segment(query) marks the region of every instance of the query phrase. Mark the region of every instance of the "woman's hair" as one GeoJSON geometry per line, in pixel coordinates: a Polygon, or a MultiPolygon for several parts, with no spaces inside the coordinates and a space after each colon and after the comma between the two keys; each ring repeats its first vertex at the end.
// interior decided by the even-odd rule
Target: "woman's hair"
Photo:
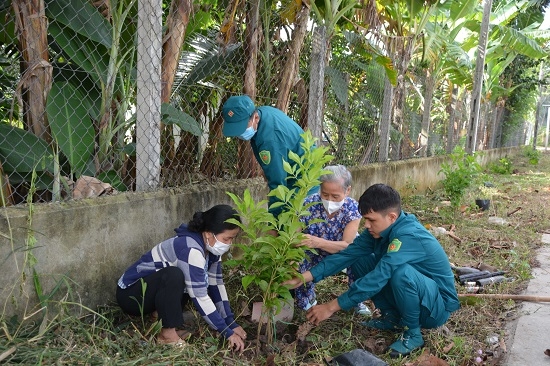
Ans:
{"type": "Polygon", "coordinates": [[[332,165],[322,168],[325,170],[331,171],[333,173],[324,174],[319,177],[321,184],[325,182],[337,182],[341,183],[344,191],[345,191],[351,186],[352,176],[348,169],[342,165],[332,165]]]}
{"type": "Polygon", "coordinates": [[[401,212],[401,201],[399,193],[396,190],[389,186],[384,184],[375,184],[371,186],[363,193],[358,202],[361,215],[365,215],[372,211],[385,215],[391,211],[392,211],[398,214],[401,212]]]}
{"type": "Polygon", "coordinates": [[[208,210],[203,212],[195,212],[192,220],[188,224],[188,230],[195,232],[211,232],[216,235],[226,230],[232,230],[238,228],[239,226],[233,223],[226,222],[227,219],[233,218],[240,222],[242,222],[236,210],[228,205],[221,204],[214,206],[208,210]]]}

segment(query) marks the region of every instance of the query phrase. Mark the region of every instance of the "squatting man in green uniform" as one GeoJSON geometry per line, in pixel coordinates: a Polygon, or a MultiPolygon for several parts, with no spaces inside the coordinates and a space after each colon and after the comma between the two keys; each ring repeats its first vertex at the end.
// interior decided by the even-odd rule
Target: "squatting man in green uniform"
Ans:
{"type": "MultiPolygon", "coordinates": [[[[302,157],[303,151],[301,146],[303,130],[298,124],[279,109],[269,106],[256,107],[250,97],[246,95],[228,97],[222,108],[222,113],[224,121],[223,134],[228,137],[237,137],[243,140],[250,141],[253,152],[264,173],[270,191],[281,185],[291,188],[295,185],[295,179],[287,179],[287,174],[283,168],[283,159],[290,162],[288,156],[291,151],[302,157]]],[[[282,211],[282,207],[270,211],[276,216],[282,211]]],[[[319,190],[318,185],[308,193],[315,193],[319,190]]],[[[275,202],[275,197],[269,197],[269,205],[275,202]]]]}
{"type": "MultiPolygon", "coordinates": [[[[347,291],[332,301],[312,307],[306,315],[310,322],[317,324],[327,319],[339,310],[350,310],[358,303],[370,298],[380,310],[382,317],[362,323],[369,327],[384,330],[404,330],[401,336],[389,348],[391,358],[404,356],[423,346],[424,342],[420,328],[435,328],[445,324],[451,313],[459,308],[459,302],[448,257],[435,237],[412,215],[402,211],[400,196],[393,188],[383,184],[375,184],[368,188],[359,199],[359,211],[365,220],[364,231],[345,249],[328,257],[303,275],[305,282],[317,282],[350,266],[356,279],[347,291]]],[[[297,277],[285,283],[294,289],[304,283],[297,277]]]]}

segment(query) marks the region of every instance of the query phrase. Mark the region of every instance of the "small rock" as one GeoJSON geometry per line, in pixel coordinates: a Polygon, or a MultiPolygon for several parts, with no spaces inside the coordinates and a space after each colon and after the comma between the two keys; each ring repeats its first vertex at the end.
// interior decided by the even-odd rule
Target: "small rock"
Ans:
{"type": "Polygon", "coordinates": [[[509,223],[504,219],[499,217],[493,216],[492,216],[488,218],[488,222],[494,224],[502,225],[506,225],[509,223]]]}
{"type": "Polygon", "coordinates": [[[437,237],[438,237],[447,233],[447,230],[445,228],[441,227],[432,227],[431,230],[434,236],[437,237]]]}
{"type": "Polygon", "coordinates": [[[492,335],[488,337],[487,336],[486,342],[490,345],[494,345],[498,343],[499,342],[499,338],[498,335],[492,335]]]}

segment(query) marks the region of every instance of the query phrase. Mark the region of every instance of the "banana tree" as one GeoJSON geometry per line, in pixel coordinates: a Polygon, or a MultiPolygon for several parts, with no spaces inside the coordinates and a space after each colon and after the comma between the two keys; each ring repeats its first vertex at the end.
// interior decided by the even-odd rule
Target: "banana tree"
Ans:
{"type": "Polygon", "coordinates": [[[462,48],[457,39],[464,24],[468,20],[475,14],[477,2],[476,0],[463,0],[451,2],[440,7],[438,12],[427,22],[422,39],[422,47],[417,54],[416,60],[417,64],[424,66],[424,93],[422,97],[422,119],[417,148],[421,156],[426,156],[428,151],[428,144],[432,121],[432,107],[434,100],[434,91],[441,86],[445,86],[446,90],[443,94],[450,101],[452,97],[452,91],[459,87],[463,87],[472,83],[469,76],[471,72],[471,64],[469,56],[462,48]]]}
{"type": "MultiPolygon", "coordinates": [[[[483,85],[480,101],[484,107],[479,111],[486,111],[490,105],[495,108],[497,101],[500,108],[504,107],[506,98],[518,86],[508,82],[502,83],[501,79],[508,67],[518,55],[523,55],[531,59],[539,59],[547,56],[547,52],[542,46],[548,39],[550,32],[541,32],[536,29],[542,20],[538,2],[529,0],[521,1],[500,1],[492,12],[489,28],[488,41],[486,53],[486,67],[484,68],[483,85]],[[529,12],[530,16],[526,16],[529,12]]],[[[489,125],[485,122],[492,119],[487,116],[480,118],[477,133],[481,138],[482,147],[488,147],[491,141],[495,140],[494,133],[498,128],[496,118],[497,114],[493,114],[493,120],[489,125]]],[[[466,46],[475,44],[475,33],[480,27],[475,20],[465,24],[472,34],[465,41],[466,46]]]]}
{"type": "Polygon", "coordinates": [[[312,132],[313,136],[322,142],[323,118],[325,97],[324,92],[325,69],[330,58],[330,40],[336,30],[338,24],[347,23],[347,19],[351,19],[353,14],[353,9],[359,7],[359,2],[352,0],[327,0],[323,1],[311,1],[310,5],[314,15],[314,19],[317,24],[314,30],[313,36],[310,69],[309,97],[308,106],[308,127],[312,132]]]}
{"type": "MultiPolygon", "coordinates": [[[[51,178],[44,186],[49,190],[59,193],[63,175],[77,179],[81,174],[93,175],[114,185],[118,190],[124,190],[129,182],[123,184],[122,179],[124,164],[133,148],[129,144],[127,132],[131,130],[134,121],[126,115],[133,108],[135,88],[135,71],[136,29],[132,20],[137,14],[136,0],[121,0],[98,4],[98,8],[85,0],[45,0],[45,12],[49,26],[40,36],[49,35],[53,83],[40,94],[46,97],[45,108],[48,124],[48,134],[37,133],[35,128],[24,128],[42,136],[52,146],[48,152],[36,147],[42,160],[54,155],[58,168],[46,172],[51,178]],[[95,150],[96,137],[98,146],[95,150]]],[[[163,104],[162,116],[167,125],[179,125],[182,130],[188,130],[198,136],[202,131],[195,119],[163,104]]],[[[19,170],[16,164],[8,164],[8,172],[11,168],[10,181],[15,183],[28,178],[28,173],[24,163],[19,170]]],[[[2,162],[16,158],[21,158],[21,154],[3,150],[2,162]]],[[[13,22],[7,22],[5,30],[14,29],[13,22]]],[[[0,10],[8,14],[7,8],[0,3],[0,10]]],[[[10,123],[18,129],[21,125],[15,120],[10,123]]],[[[14,17],[6,16],[8,20],[14,17]]]]}

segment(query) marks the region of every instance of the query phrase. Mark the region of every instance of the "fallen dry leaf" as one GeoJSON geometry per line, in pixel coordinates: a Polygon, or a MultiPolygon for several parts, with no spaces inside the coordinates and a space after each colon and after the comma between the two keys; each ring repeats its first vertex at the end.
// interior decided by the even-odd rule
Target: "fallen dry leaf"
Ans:
{"type": "Polygon", "coordinates": [[[422,353],[412,366],[449,366],[449,365],[446,361],[439,358],[429,353],[428,349],[424,349],[423,353],[422,353]]]}
{"type": "Polygon", "coordinates": [[[275,354],[271,354],[267,357],[265,365],[268,366],[276,366],[275,359],[275,354]]]}
{"type": "Polygon", "coordinates": [[[507,347],[506,349],[506,345],[504,341],[504,338],[501,338],[499,343],[500,345],[500,347],[503,353],[506,353],[507,347]]]}
{"type": "Polygon", "coordinates": [[[374,354],[379,354],[384,353],[387,347],[386,341],[382,338],[378,338],[368,337],[363,342],[363,344],[366,350],[374,354]]]}
{"type": "Polygon", "coordinates": [[[296,338],[301,341],[304,341],[306,337],[315,326],[313,323],[309,322],[304,322],[299,326],[297,331],[296,334],[296,338]]]}
{"type": "Polygon", "coordinates": [[[443,348],[443,353],[446,354],[453,348],[455,344],[453,343],[455,342],[452,342],[450,343],[446,346],[443,348]]]}
{"type": "Polygon", "coordinates": [[[487,264],[485,263],[480,263],[478,267],[479,270],[482,271],[486,270],[492,272],[497,272],[498,270],[498,268],[487,264]]]}
{"type": "Polygon", "coordinates": [[[246,301],[242,301],[241,304],[241,310],[242,308],[240,315],[242,317],[246,317],[251,315],[250,308],[249,310],[248,304],[246,301]]]}
{"type": "Polygon", "coordinates": [[[76,181],[73,192],[73,199],[78,199],[96,197],[104,195],[112,194],[116,194],[117,192],[109,183],[105,183],[94,177],[86,176],[83,175],[76,181]]]}

